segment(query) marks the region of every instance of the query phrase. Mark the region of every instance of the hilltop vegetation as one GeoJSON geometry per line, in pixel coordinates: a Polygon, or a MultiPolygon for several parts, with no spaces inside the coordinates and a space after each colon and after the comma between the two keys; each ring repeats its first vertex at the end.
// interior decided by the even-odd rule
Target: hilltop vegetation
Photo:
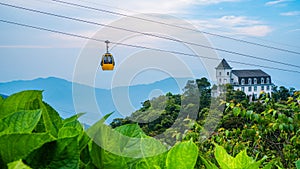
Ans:
{"type": "MultiPolygon", "coordinates": [[[[288,89],[282,86],[273,88],[272,97],[261,92],[260,98],[253,102],[249,102],[248,98],[243,91],[234,91],[231,85],[222,86],[226,92],[218,98],[212,98],[210,94],[212,89],[208,81],[204,78],[193,81],[189,81],[185,87],[183,95],[172,95],[171,93],[144,102],[141,109],[133,113],[130,117],[114,119],[110,126],[115,127],[122,125],[134,123],[138,122],[139,125],[146,134],[153,136],[164,134],[160,141],[171,143],[181,140],[188,140],[192,139],[197,145],[203,156],[209,159],[213,157],[214,148],[213,144],[216,143],[224,147],[229,154],[233,156],[237,155],[242,150],[247,149],[248,154],[253,157],[260,158],[268,157],[265,162],[270,162],[275,165],[282,168],[295,168],[295,163],[300,157],[300,91],[296,91],[294,88],[288,89]],[[186,109],[193,107],[198,107],[193,104],[199,104],[196,121],[191,120],[187,113],[186,109]],[[213,124],[218,123],[211,134],[208,138],[203,139],[203,134],[207,129],[203,126],[208,123],[213,124]],[[183,105],[182,100],[195,97],[187,95],[195,95],[195,92],[199,92],[197,103],[193,103],[188,105],[183,105]],[[190,126],[183,131],[179,128],[169,128],[179,120],[183,126],[190,126]],[[182,116],[178,119],[180,113],[186,114],[182,116]],[[151,121],[145,124],[145,120],[151,121]]],[[[198,159],[197,166],[200,167],[205,163],[198,159]]],[[[218,163],[213,159],[214,164],[218,163]]]]}

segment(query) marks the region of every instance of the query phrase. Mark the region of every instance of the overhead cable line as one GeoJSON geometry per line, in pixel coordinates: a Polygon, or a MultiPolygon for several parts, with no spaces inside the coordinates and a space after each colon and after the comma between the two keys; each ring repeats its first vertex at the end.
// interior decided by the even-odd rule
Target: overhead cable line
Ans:
{"type": "MultiPolygon", "coordinates": [[[[34,29],[44,31],[60,34],[88,40],[91,40],[103,43],[103,42],[107,41],[105,40],[95,38],[91,38],[86,36],[70,33],[60,31],[46,28],[35,26],[30,25],[16,22],[5,20],[0,19],[0,23],[1,22],[9,24],[16,25],[20,26],[34,29]]],[[[137,45],[133,45],[125,43],[115,42],[110,41],[110,43],[117,45],[119,45],[128,47],[144,49],[162,52],[175,54],[187,56],[198,57],[205,59],[217,60],[221,60],[217,58],[212,58],[210,57],[193,54],[190,54],[182,52],[169,50],[162,49],[156,48],[148,47],[137,45]]],[[[276,68],[278,67],[265,66],[254,64],[245,63],[236,61],[228,60],[228,62],[241,64],[251,66],[256,66],[271,69],[283,71],[288,72],[299,73],[300,75],[300,71],[292,70],[288,69],[276,68]]]]}
{"type": "Polygon", "coordinates": [[[117,12],[112,11],[94,7],[82,5],[75,3],[68,2],[59,0],[50,0],[52,1],[73,6],[87,9],[91,10],[98,11],[115,15],[132,18],[136,19],[150,22],[178,28],[192,31],[209,35],[219,37],[236,41],[253,45],[262,47],[276,50],[286,52],[295,54],[300,55],[300,52],[286,49],[263,44],[244,40],[231,37],[205,31],[203,31],[186,27],[176,25],[158,21],[141,17],[128,15],[123,13],[117,12]]]}
{"type": "Polygon", "coordinates": [[[120,27],[108,25],[107,24],[99,23],[81,19],[70,17],[63,15],[56,14],[48,12],[18,6],[9,4],[3,3],[0,2],[0,5],[6,6],[10,7],[24,10],[42,14],[57,17],[62,18],[79,22],[83,22],[89,24],[101,26],[119,30],[135,33],[162,39],[173,41],[175,42],[188,44],[201,47],[219,51],[231,54],[237,55],[254,59],[266,61],[278,64],[280,64],[288,66],[300,68],[300,66],[288,63],[286,63],[269,59],[256,56],[252,55],[245,54],[237,52],[219,48],[211,47],[212,46],[203,45],[191,42],[189,42],[172,38],[165,36],[157,35],[149,33],[137,31],[136,30],[128,29],[120,27]]]}
{"type": "MultiPolygon", "coordinates": [[[[78,1],[88,3],[94,5],[100,6],[104,6],[109,8],[114,9],[121,11],[129,12],[131,13],[138,14],[146,16],[153,16],[153,14],[149,13],[143,13],[136,11],[128,9],[122,8],[117,7],[109,5],[102,3],[97,2],[93,2],[86,0],[76,0],[78,1]]],[[[295,48],[300,48],[300,46],[293,45],[280,42],[278,42],[261,38],[255,37],[251,37],[246,35],[246,37],[256,40],[258,40],[266,42],[280,45],[285,46],[287,46],[295,48]]],[[[226,31],[215,28],[210,28],[210,29],[218,31],[224,33],[231,33],[228,31],[226,31]]],[[[188,20],[188,18],[181,17],[181,19],[188,20]]],[[[194,15],[188,14],[183,14],[186,15],[192,16],[194,15]]],[[[219,26],[221,25],[216,25],[219,26]]]]}

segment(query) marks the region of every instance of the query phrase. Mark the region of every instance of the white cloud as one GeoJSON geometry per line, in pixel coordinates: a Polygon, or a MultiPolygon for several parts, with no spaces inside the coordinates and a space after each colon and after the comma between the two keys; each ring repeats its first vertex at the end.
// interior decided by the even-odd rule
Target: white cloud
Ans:
{"type": "Polygon", "coordinates": [[[288,12],[280,13],[281,16],[295,16],[300,15],[300,11],[290,11],[288,12]]]}
{"type": "Polygon", "coordinates": [[[233,28],[233,30],[234,30],[236,34],[243,35],[259,37],[261,37],[265,36],[273,30],[268,26],[264,25],[256,25],[256,26],[240,27],[233,28]]]}
{"type": "Polygon", "coordinates": [[[270,1],[266,3],[265,4],[265,5],[270,6],[279,4],[284,2],[291,1],[289,0],[277,0],[273,1],[270,1]]]}
{"type": "Polygon", "coordinates": [[[217,20],[221,23],[225,24],[226,25],[236,26],[241,25],[249,25],[260,24],[260,21],[248,19],[247,17],[243,16],[224,16],[218,19],[217,20]]]}
{"type": "Polygon", "coordinates": [[[261,37],[265,36],[272,31],[271,27],[270,27],[259,20],[249,19],[248,17],[244,16],[222,16],[221,18],[217,18],[206,20],[194,20],[191,22],[198,26],[199,29],[210,30],[210,32],[213,30],[223,34],[230,35],[243,35],[248,36],[261,37]]]}

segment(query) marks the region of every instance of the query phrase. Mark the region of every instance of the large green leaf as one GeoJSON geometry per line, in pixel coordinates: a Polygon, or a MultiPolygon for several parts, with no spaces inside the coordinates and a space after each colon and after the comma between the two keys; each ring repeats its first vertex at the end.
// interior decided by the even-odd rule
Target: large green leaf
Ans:
{"type": "Polygon", "coordinates": [[[143,157],[151,157],[160,154],[164,153],[168,150],[166,148],[161,142],[154,138],[150,137],[145,137],[147,138],[141,138],[140,140],[140,144],[139,146],[143,155],[143,157]]]}
{"type": "Polygon", "coordinates": [[[118,169],[124,169],[128,168],[125,161],[124,157],[115,154],[120,153],[119,145],[120,141],[119,142],[118,137],[120,134],[115,131],[111,128],[104,124],[105,121],[112,113],[106,115],[100,120],[92,126],[87,130],[87,134],[93,141],[90,142],[91,149],[90,151],[90,155],[92,160],[93,166],[94,164],[97,168],[118,169]],[[108,151],[105,150],[110,150],[108,151]]]}
{"type": "Polygon", "coordinates": [[[69,138],[65,138],[57,140],[57,143],[55,148],[53,151],[55,152],[54,157],[51,162],[47,167],[48,168],[72,168],[78,168],[79,164],[79,159],[80,155],[79,153],[78,146],[77,137],[71,137],[69,138]]]}
{"type": "Polygon", "coordinates": [[[79,168],[82,169],[98,169],[92,162],[88,162],[87,164],[81,162],[79,168]]]}
{"type": "Polygon", "coordinates": [[[87,130],[87,135],[98,145],[106,150],[108,150],[113,153],[115,154],[119,154],[121,152],[120,147],[122,141],[121,140],[122,135],[116,131],[115,131],[110,127],[104,124],[105,119],[109,116],[107,114],[105,117],[100,120],[92,126],[87,130]]]}
{"type": "Polygon", "coordinates": [[[101,147],[94,142],[92,141],[90,144],[91,149],[90,152],[90,156],[93,164],[98,168],[103,168],[104,166],[102,158],[103,158],[103,151],[101,147]]]}
{"type": "MultiPolygon", "coordinates": [[[[77,120],[79,116],[80,115],[75,115],[71,117],[64,120],[63,121],[63,127],[59,129],[58,137],[60,138],[67,137],[71,137],[77,135],[82,135],[84,130],[82,124],[77,120]]],[[[81,139],[81,138],[82,137],[78,138],[81,139]]]]}
{"type": "Polygon", "coordinates": [[[241,151],[235,158],[229,155],[223,147],[216,144],[215,145],[215,157],[221,169],[259,169],[260,164],[267,158],[265,157],[258,161],[253,160],[252,158],[248,156],[246,150],[241,151]]]}
{"type": "Polygon", "coordinates": [[[299,169],[300,169],[300,160],[297,160],[296,163],[296,168],[299,169]]]}
{"type": "Polygon", "coordinates": [[[92,144],[92,149],[90,153],[92,160],[93,164],[98,168],[113,169],[124,169],[128,168],[124,157],[120,156],[117,155],[110,152],[106,151],[94,142],[92,144]]]}
{"type": "Polygon", "coordinates": [[[62,120],[58,113],[50,106],[42,101],[42,91],[38,90],[29,90],[27,91],[23,91],[12,95],[5,99],[3,103],[0,107],[0,119],[4,118],[12,113],[25,110],[34,110],[41,109],[42,111],[42,117],[39,122],[36,128],[36,132],[42,132],[47,131],[56,138],[58,134],[58,130],[62,127],[62,120]]]}
{"type": "Polygon", "coordinates": [[[0,159],[4,162],[2,163],[6,164],[10,162],[25,158],[29,153],[40,147],[44,144],[53,140],[55,139],[52,137],[47,133],[34,133],[32,134],[7,134],[0,136],[0,159]]]}
{"type": "Polygon", "coordinates": [[[121,142],[119,138],[120,138],[121,134],[115,131],[111,128],[102,123],[105,121],[103,119],[98,122],[89,128],[87,132],[89,137],[93,140],[92,144],[91,155],[92,161],[94,165],[98,168],[117,169],[126,169],[127,167],[126,162],[124,157],[122,156],[116,155],[121,153],[120,146],[121,146],[121,142]]]}
{"type": "Polygon", "coordinates": [[[94,140],[92,154],[93,162],[97,167],[112,168],[116,168],[115,163],[120,164],[116,166],[133,166],[134,166],[138,163],[146,162],[148,166],[158,164],[164,158],[159,158],[155,159],[150,156],[156,156],[157,154],[161,154],[166,151],[166,148],[158,141],[153,138],[147,137],[139,127],[137,124],[126,125],[119,127],[115,130],[103,124],[103,120],[101,120],[92,126],[88,130],[88,135],[94,140]]]}
{"type": "Polygon", "coordinates": [[[54,110],[51,106],[44,102],[42,102],[41,105],[42,111],[43,109],[42,116],[44,125],[46,129],[49,133],[55,137],[58,137],[58,134],[59,130],[62,126],[62,120],[57,111],[54,110]]]}
{"type": "Polygon", "coordinates": [[[85,114],[86,113],[80,113],[76,114],[70,117],[63,120],[63,124],[64,126],[70,124],[68,123],[73,123],[74,121],[78,121],[78,118],[85,114]]]}
{"type": "Polygon", "coordinates": [[[88,142],[89,142],[90,138],[86,133],[84,130],[83,125],[77,119],[85,113],[80,113],[78,114],[77,114],[64,120],[63,121],[63,127],[59,130],[58,137],[61,138],[68,137],[72,137],[78,135],[79,149],[81,151],[86,147],[88,142]]]}
{"type": "Polygon", "coordinates": [[[239,107],[235,107],[234,106],[233,111],[234,116],[238,116],[240,114],[241,110],[239,107]]]}
{"type": "Polygon", "coordinates": [[[30,90],[32,91],[25,91],[14,94],[5,99],[0,107],[0,119],[1,119],[7,116],[12,113],[22,110],[35,110],[40,108],[40,103],[42,100],[42,91],[34,90],[30,90]]]}
{"type": "Polygon", "coordinates": [[[10,163],[8,163],[7,167],[8,165],[8,169],[32,169],[30,167],[25,164],[24,164],[22,160],[17,160],[19,161],[15,161],[10,163]]]}
{"type": "Polygon", "coordinates": [[[50,142],[37,149],[29,155],[28,156],[25,160],[27,164],[33,168],[51,168],[60,169],[77,168],[79,167],[80,155],[78,148],[78,139],[76,135],[75,137],[63,138],[50,142]]]}
{"type": "Polygon", "coordinates": [[[140,159],[142,160],[137,161],[134,166],[130,167],[132,168],[137,169],[148,169],[152,168],[145,159],[140,159]]]}
{"type": "Polygon", "coordinates": [[[139,126],[140,125],[134,124],[128,124],[115,128],[115,129],[120,135],[119,137],[121,138],[120,145],[122,146],[119,146],[123,154],[130,157],[134,156],[137,158],[144,158],[158,155],[164,153],[166,150],[165,146],[164,146],[157,140],[151,137],[147,136],[139,126]]]}
{"type": "Polygon", "coordinates": [[[71,137],[77,136],[81,134],[82,133],[75,128],[71,127],[63,127],[59,130],[58,137],[58,138],[62,138],[71,137]]]}
{"type": "Polygon", "coordinates": [[[193,169],[196,163],[198,155],[198,149],[196,145],[191,141],[186,141],[188,142],[182,142],[176,145],[172,148],[170,150],[167,155],[166,164],[166,168],[169,169],[193,169]]]}
{"type": "Polygon", "coordinates": [[[227,163],[233,163],[234,167],[237,168],[244,168],[246,167],[254,162],[255,162],[252,158],[247,155],[247,151],[245,150],[241,151],[234,159],[234,161],[230,162],[227,163]]]}
{"type": "Polygon", "coordinates": [[[267,165],[262,168],[263,169],[272,169],[272,168],[274,164],[273,162],[269,162],[267,165]]]}
{"type": "Polygon", "coordinates": [[[122,140],[120,143],[120,148],[123,156],[129,157],[125,159],[127,163],[132,168],[151,168],[154,166],[164,166],[166,156],[165,152],[167,151],[166,147],[160,142],[152,137],[148,137],[139,126],[140,125],[134,124],[129,124],[118,127],[114,129],[123,135],[122,140]]]}
{"type": "MultiPolygon", "coordinates": [[[[105,120],[113,113],[110,113],[106,115],[101,119],[89,128],[86,131],[86,132],[89,137],[97,142],[97,144],[101,144],[106,138],[106,140],[112,138],[108,136],[115,134],[112,129],[104,124],[105,120]]],[[[113,143],[113,141],[110,141],[110,143],[113,143]]]]}
{"type": "Polygon", "coordinates": [[[260,160],[256,162],[254,160],[254,162],[250,164],[243,168],[248,169],[259,169],[259,167],[261,164],[266,158],[265,157],[260,160]]]}
{"type": "Polygon", "coordinates": [[[272,169],[273,165],[274,167],[274,162],[270,162],[261,169],[272,169]]]}
{"type": "Polygon", "coordinates": [[[131,158],[126,158],[127,165],[131,167],[129,168],[136,169],[140,169],[157,168],[165,168],[165,165],[167,153],[163,153],[155,156],[143,158],[137,158],[139,159],[131,158]]]}
{"type": "Polygon", "coordinates": [[[126,160],[128,166],[129,164],[130,168],[136,168],[138,169],[141,168],[152,168],[155,166],[160,166],[163,168],[165,165],[166,154],[167,150],[166,147],[157,140],[155,138],[147,137],[143,137],[138,139],[136,138],[129,141],[127,143],[123,148],[122,146],[122,154],[127,157],[126,160]]]}
{"type": "Polygon", "coordinates": [[[120,151],[125,153],[123,154],[126,156],[132,157],[133,153],[134,154],[138,156],[140,151],[140,147],[139,144],[141,140],[140,139],[146,136],[140,127],[136,124],[127,124],[118,127],[113,130],[118,132],[116,134],[117,137],[115,138],[120,138],[123,140],[121,141],[120,142],[120,151]]]}
{"type": "Polygon", "coordinates": [[[201,156],[199,156],[201,160],[204,164],[206,168],[207,169],[219,169],[217,166],[210,161],[201,156]]]}
{"type": "Polygon", "coordinates": [[[78,139],[79,137],[79,150],[81,150],[81,151],[87,146],[88,146],[89,141],[90,143],[91,138],[87,135],[85,131],[84,132],[83,130],[81,135],[79,135],[78,139]]]}
{"type": "Polygon", "coordinates": [[[0,120],[0,135],[12,133],[31,133],[36,126],[41,116],[41,110],[21,110],[21,111],[13,113],[4,118],[0,120]]]}
{"type": "Polygon", "coordinates": [[[81,151],[80,149],[80,165],[84,165],[84,166],[90,163],[92,163],[92,161],[90,155],[90,149],[89,149],[90,147],[88,143],[81,151]]]}
{"type": "Polygon", "coordinates": [[[216,144],[215,145],[215,152],[214,154],[216,159],[218,163],[222,169],[231,169],[235,168],[234,162],[234,158],[228,154],[224,148],[216,144]]]}
{"type": "Polygon", "coordinates": [[[115,131],[117,131],[123,135],[126,136],[134,138],[138,138],[145,137],[146,135],[143,131],[139,126],[140,125],[134,124],[128,124],[120,126],[116,128],[115,127],[115,131]]]}

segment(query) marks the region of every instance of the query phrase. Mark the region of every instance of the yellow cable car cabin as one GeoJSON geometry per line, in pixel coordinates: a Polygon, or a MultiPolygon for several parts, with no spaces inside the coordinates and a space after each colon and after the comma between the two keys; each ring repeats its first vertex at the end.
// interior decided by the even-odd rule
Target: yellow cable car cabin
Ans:
{"type": "Polygon", "coordinates": [[[114,59],[112,55],[113,54],[107,53],[105,53],[102,57],[101,63],[102,69],[103,70],[112,70],[114,69],[114,65],[115,65],[114,59]]]}
{"type": "Polygon", "coordinates": [[[111,55],[108,51],[108,45],[109,41],[107,41],[109,40],[105,41],[106,45],[106,49],[107,49],[106,53],[102,56],[101,64],[102,68],[102,70],[106,71],[107,70],[113,70],[115,65],[115,62],[113,57],[112,54],[111,55]]]}

